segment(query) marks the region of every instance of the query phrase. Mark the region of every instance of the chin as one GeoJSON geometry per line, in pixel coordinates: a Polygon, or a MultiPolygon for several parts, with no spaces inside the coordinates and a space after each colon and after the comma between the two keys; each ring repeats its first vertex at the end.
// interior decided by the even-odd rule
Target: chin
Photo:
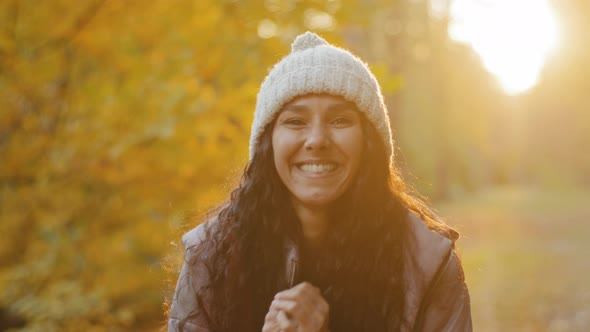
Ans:
{"type": "Polygon", "coordinates": [[[314,194],[312,195],[303,195],[295,197],[298,201],[307,206],[314,207],[326,207],[332,204],[338,199],[340,195],[326,194],[314,194]]]}

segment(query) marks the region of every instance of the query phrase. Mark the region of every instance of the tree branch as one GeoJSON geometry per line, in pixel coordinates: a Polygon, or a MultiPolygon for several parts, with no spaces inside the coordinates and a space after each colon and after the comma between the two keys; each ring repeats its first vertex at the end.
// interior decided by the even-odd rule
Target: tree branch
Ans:
{"type": "Polygon", "coordinates": [[[62,46],[71,43],[74,38],[89,24],[99,11],[100,7],[104,4],[106,0],[98,0],[93,4],[88,7],[76,20],[72,26],[70,30],[66,31],[63,35],[55,39],[46,42],[35,49],[35,51],[45,48],[52,48],[58,46],[62,46]]]}

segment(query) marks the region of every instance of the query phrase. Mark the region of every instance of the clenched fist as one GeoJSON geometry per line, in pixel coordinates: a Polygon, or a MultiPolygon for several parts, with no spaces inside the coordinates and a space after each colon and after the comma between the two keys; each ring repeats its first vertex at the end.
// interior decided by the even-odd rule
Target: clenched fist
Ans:
{"type": "Polygon", "coordinates": [[[264,332],[328,332],[329,318],[329,305],[322,296],[320,290],[309,283],[303,282],[291,288],[276,294],[274,299],[265,318],[265,323],[262,330],[264,332]]]}

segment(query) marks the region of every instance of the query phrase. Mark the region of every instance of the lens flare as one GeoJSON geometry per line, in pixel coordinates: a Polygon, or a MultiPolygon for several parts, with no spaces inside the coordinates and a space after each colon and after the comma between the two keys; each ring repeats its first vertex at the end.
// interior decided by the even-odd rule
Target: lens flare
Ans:
{"type": "Polygon", "coordinates": [[[558,29],[553,10],[546,0],[489,0],[485,1],[463,0],[453,0],[450,9],[451,23],[449,29],[449,35],[453,40],[464,43],[469,44],[480,57],[485,68],[495,76],[507,94],[519,94],[533,87],[537,82],[547,56],[558,45],[558,29]]]}

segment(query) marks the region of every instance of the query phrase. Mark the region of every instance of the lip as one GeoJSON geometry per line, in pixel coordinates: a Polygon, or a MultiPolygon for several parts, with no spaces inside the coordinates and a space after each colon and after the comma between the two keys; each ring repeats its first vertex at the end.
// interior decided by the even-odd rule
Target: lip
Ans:
{"type": "Polygon", "coordinates": [[[333,160],[327,159],[308,159],[310,160],[306,160],[295,162],[294,165],[299,166],[306,164],[335,164],[336,166],[340,166],[340,163],[337,162],[333,160]]]}
{"type": "Polygon", "coordinates": [[[320,159],[314,159],[312,160],[308,160],[297,162],[293,164],[295,169],[297,173],[307,178],[311,178],[315,179],[332,177],[338,173],[341,169],[341,164],[332,160],[320,159]],[[303,170],[300,166],[307,165],[311,165],[315,165],[330,164],[335,165],[334,169],[328,172],[324,173],[310,173],[303,170]]]}

